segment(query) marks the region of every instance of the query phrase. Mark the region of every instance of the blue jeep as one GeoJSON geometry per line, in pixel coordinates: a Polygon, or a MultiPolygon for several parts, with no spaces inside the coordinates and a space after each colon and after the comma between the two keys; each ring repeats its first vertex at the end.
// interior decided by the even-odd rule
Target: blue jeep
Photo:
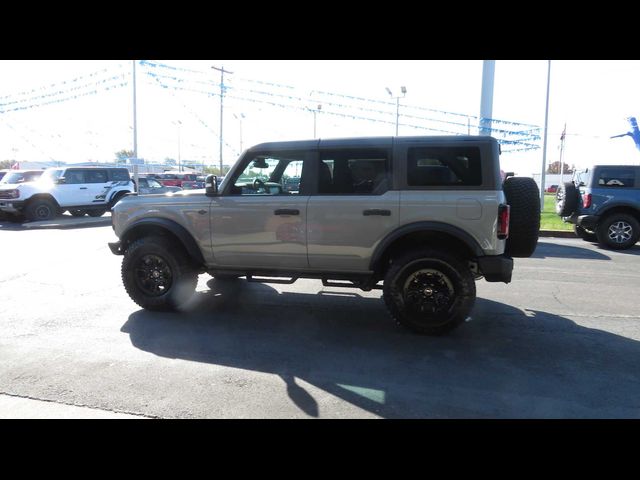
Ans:
{"type": "Polygon", "coordinates": [[[640,239],[640,166],[624,165],[597,165],[590,168],[575,172],[572,182],[568,182],[560,186],[556,194],[556,212],[566,222],[573,223],[575,234],[588,241],[596,241],[603,246],[618,250],[631,248],[640,239]]]}

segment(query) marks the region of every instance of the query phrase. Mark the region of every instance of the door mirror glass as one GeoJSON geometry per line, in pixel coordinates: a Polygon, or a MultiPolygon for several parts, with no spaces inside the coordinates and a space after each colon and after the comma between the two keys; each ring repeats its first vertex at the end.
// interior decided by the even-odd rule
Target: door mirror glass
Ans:
{"type": "Polygon", "coordinates": [[[206,195],[209,196],[214,196],[218,195],[218,189],[217,176],[215,175],[208,175],[205,180],[205,187],[206,195]]]}

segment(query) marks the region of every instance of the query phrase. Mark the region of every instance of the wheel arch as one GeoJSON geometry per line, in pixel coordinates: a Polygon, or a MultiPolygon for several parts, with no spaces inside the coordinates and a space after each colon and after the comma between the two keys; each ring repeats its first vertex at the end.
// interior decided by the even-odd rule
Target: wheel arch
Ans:
{"type": "Polygon", "coordinates": [[[30,204],[39,200],[48,200],[52,202],[56,207],[56,208],[61,209],[61,208],[54,196],[48,193],[37,193],[39,194],[32,195],[27,201],[26,199],[25,205],[26,205],[30,204]]]}
{"type": "Polygon", "coordinates": [[[444,246],[447,251],[454,251],[469,259],[485,255],[479,244],[470,234],[459,228],[449,224],[438,222],[416,222],[396,229],[385,237],[376,248],[371,260],[370,269],[377,273],[384,273],[392,257],[413,247],[428,245],[435,248],[444,246]]]}
{"type": "Polygon", "coordinates": [[[120,238],[123,253],[132,242],[147,236],[161,236],[170,238],[182,245],[189,256],[199,266],[206,264],[201,251],[192,235],[182,226],[176,222],[168,219],[160,218],[146,218],[135,222],[128,227],[122,234],[120,238]]]}
{"type": "Polygon", "coordinates": [[[116,199],[119,200],[126,195],[133,192],[129,190],[121,189],[123,190],[118,190],[112,193],[108,201],[107,202],[107,210],[112,209],[116,202],[116,199]]]}
{"type": "Polygon", "coordinates": [[[634,217],[640,222],[640,210],[637,206],[633,206],[629,204],[618,204],[609,206],[605,209],[599,214],[601,221],[608,217],[612,215],[624,213],[624,214],[628,214],[634,217]]]}

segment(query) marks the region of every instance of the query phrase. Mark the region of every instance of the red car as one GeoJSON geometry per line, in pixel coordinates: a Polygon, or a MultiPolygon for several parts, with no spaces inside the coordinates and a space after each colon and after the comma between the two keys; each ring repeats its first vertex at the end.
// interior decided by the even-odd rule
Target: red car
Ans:
{"type": "Polygon", "coordinates": [[[547,187],[545,191],[545,192],[550,193],[556,193],[558,189],[558,185],[552,185],[548,187],[547,187]]]}
{"type": "Polygon", "coordinates": [[[165,172],[167,173],[160,174],[158,180],[161,183],[166,186],[175,186],[183,188],[183,182],[194,182],[198,179],[196,174],[179,172],[176,173],[172,172],[165,172]]]}

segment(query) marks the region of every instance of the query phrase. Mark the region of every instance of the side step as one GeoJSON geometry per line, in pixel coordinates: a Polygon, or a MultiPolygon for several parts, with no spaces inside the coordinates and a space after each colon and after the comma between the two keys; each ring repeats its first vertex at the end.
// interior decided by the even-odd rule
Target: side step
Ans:
{"type": "Polygon", "coordinates": [[[350,288],[359,288],[363,290],[367,291],[371,289],[377,289],[382,290],[384,286],[380,285],[370,285],[369,287],[365,287],[365,282],[359,282],[347,280],[339,282],[325,278],[322,278],[322,282],[323,286],[335,287],[350,288]]]}
{"type": "Polygon", "coordinates": [[[293,277],[289,279],[278,278],[270,277],[255,277],[251,275],[245,275],[248,282],[262,283],[285,284],[292,284],[297,281],[299,277],[293,277]]]}

